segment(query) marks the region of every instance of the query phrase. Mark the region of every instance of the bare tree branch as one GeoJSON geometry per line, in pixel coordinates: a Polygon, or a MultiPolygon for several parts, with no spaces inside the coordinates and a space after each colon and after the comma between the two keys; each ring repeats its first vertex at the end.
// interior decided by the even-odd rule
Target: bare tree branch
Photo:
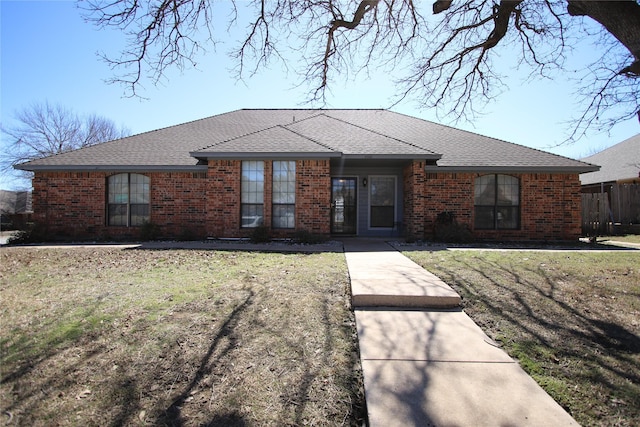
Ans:
{"type": "Polygon", "coordinates": [[[16,125],[1,129],[7,143],[8,149],[0,155],[0,163],[5,170],[17,164],[89,146],[129,135],[129,130],[117,127],[113,121],[97,115],[92,115],[81,117],[67,108],[58,104],[52,105],[47,102],[43,104],[33,104],[15,113],[16,125]]]}
{"type": "MultiPolygon", "coordinates": [[[[309,85],[309,101],[323,105],[335,79],[348,80],[381,66],[394,76],[399,89],[396,102],[413,97],[422,106],[457,119],[469,119],[502,90],[504,81],[494,65],[494,60],[502,51],[514,52],[514,66],[528,66],[531,78],[547,78],[555,71],[565,71],[565,61],[585,32],[587,19],[601,26],[612,42],[598,67],[591,66],[587,77],[578,82],[593,97],[581,103],[585,110],[578,110],[574,136],[582,133],[579,129],[611,125],[639,114],[637,89],[640,76],[640,5],[637,0],[606,1],[590,0],[434,0],[429,4],[407,0],[254,0],[230,4],[231,12],[223,20],[230,25],[246,25],[246,35],[230,53],[237,65],[235,71],[238,78],[257,73],[274,58],[289,66],[294,56],[301,59],[300,84],[309,85]],[[622,105],[616,99],[625,103],[623,112],[608,117],[609,112],[619,110],[622,105]],[[615,78],[610,74],[614,61],[617,67],[615,78]]],[[[118,59],[108,59],[112,67],[126,72],[113,80],[125,83],[132,96],[148,74],[155,83],[172,67],[193,66],[204,45],[220,35],[212,24],[221,22],[219,14],[214,15],[213,2],[205,0],[91,0],[82,2],[87,18],[99,26],[120,28],[129,36],[130,44],[118,59]]]]}

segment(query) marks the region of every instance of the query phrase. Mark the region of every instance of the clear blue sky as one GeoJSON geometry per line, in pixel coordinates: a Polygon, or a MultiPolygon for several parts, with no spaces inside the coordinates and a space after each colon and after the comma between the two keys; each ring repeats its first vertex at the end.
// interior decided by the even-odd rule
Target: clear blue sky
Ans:
{"type": "MultiPolygon", "coordinates": [[[[12,125],[14,112],[32,103],[48,102],[61,104],[81,114],[98,114],[128,128],[135,134],[194,120],[241,108],[293,108],[303,106],[307,94],[304,87],[295,88],[296,76],[287,74],[279,64],[243,82],[237,82],[228,70],[234,65],[225,55],[231,46],[222,46],[198,60],[198,69],[174,70],[162,84],[155,86],[149,81],[144,81],[146,100],[125,97],[122,86],[105,84],[105,80],[113,76],[111,69],[96,54],[99,50],[115,56],[124,46],[123,36],[117,31],[98,30],[83,20],[73,1],[0,1],[1,33],[0,93],[2,126],[12,125]]],[[[485,114],[472,122],[444,123],[485,135],[575,158],[591,154],[637,134],[640,130],[637,119],[616,126],[611,134],[593,134],[574,145],[553,147],[565,139],[568,128],[565,123],[574,107],[573,88],[561,79],[529,83],[515,77],[508,82],[509,90],[486,108],[485,114]]],[[[355,81],[336,84],[328,99],[330,108],[389,108],[395,89],[390,76],[381,73],[355,81]]],[[[396,111],[429,120],[439,121],[434,111],[416,109],[412,99],[392,108],[396,111]]],[[[0,188],[10,188],[13,182],[0,175],[0,188]]],[[[6,141],[2,141],[2,150],[6,149],[6,141]]]]}

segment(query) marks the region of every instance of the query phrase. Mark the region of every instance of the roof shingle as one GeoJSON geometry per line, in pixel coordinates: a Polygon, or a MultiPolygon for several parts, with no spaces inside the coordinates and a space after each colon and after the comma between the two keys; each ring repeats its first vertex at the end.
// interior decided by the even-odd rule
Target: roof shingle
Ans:
{"type": "Polygon", "coordinates": [[[636,179],[640,178],[640,133],[632,137],[589,157],[584,158],[583,161],[601,166],[600,171],[593,172],[585,174],[580,177],[582,185],[617,181],[622,180],[636,179]]]}
{"type": "Polygon", "coordinates": [[[209,157],[238,158],[263,154],[290,156],[297,154],[319,157],[373,158],[438,159],[438,167],[456,169],[510,168],[517,169],[583,172],[594,171],[594,166],[575,160],[386,110],[374,109],[254,109],[235,111],[153,131],[18,165],[20,169],[35,170],[157,168],[187,169],[196,167],[200,159],[209,157]]]}

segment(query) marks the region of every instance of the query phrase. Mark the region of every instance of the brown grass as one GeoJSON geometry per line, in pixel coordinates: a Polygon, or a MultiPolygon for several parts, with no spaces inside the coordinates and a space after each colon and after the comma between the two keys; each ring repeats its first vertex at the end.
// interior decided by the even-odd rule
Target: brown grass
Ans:
{"type": "Polygon", "coordinates": [[[0,389],[3,418],[12,425],[100,425],[221,425],[230,426],[267,425],[356,425],[362,421],[364,402],[353,317],[348,306],[348,276],[343,254],[277,254],[201,251],[160,250],[3,248],[0,252],[0,284],[2,336],[0,341],[2,374],[0,389]]]}
{"type": "Polygon", "coordinates": [[[455,288],[463,297],[465,311],[513,357],[517,358],[525,370],[583,426],[636,426],[640,417],[640,252],[578,252],[468,251],[405,252],[414,260],[455,288]]]}

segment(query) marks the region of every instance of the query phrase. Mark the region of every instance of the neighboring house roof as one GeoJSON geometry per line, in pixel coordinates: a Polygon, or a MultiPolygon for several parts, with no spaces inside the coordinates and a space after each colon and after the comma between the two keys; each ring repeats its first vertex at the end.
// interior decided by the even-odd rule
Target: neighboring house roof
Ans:
{"type": "Polygon", "coordinates": [[[25,191],[12,191],[0,190],[0,213],[5,214],[17,214],[29,212],[32,212],[32,196],[31,192],[25,191]]]}
{"type": "Polygon", "coordinates": [[[274,158],[278,157],[368,159],[423,159],[435,169],[457,171],[467,170],[556,171],[581,173],[597,170],[597,167],[575,160],[397,113],[388,110],[374,109],[244,109],[133,136],[21,164],[17,168],[29,170],[191,170],[206,167],[206,158],[274,158]]]}
{"type": "Polygon", "coordinates": [[[601,169],[598,171],[585,174],[580,177],[582,185],[588,185],[601,183],[636,180],[640,179],[640,133],[630,138],[591,156],[587,157],[581,160],[590,163],[600,165],[601,169]]]}

